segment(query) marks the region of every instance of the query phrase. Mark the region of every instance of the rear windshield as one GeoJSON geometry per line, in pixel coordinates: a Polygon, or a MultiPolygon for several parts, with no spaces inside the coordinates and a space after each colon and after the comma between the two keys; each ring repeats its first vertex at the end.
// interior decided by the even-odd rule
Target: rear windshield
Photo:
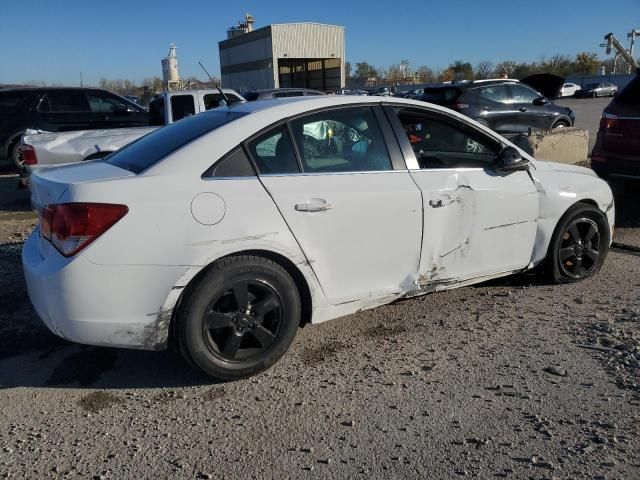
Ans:
{"type": "Polygon", "coordinates": [[[630,105],[640,105],[640,75],[635,76],[629,84],[617,95],[616,102],[623,104],[630,105]]]}
{"type": "Polygon", "coordinates": [[[424,92],[420,99],[423,101],[429,102],[441,105],[447,105],[455,103],[460,95],[461,91],[459,88],[451,87],[453,88],[424,88],[424,92]]]}
{"type": "Polygon", "coordinates": [[[0,92],[0,112],[9,112],[15,109],[22,101],[26,95],[25,93],[11,92],[0,92]]]}
{"type": "Polygon", "coordinates": [[[168,155],[201,136],[246,114],[238,112],[212,110],[186,118],[167,126],[154,131],[110,155],[106,163],[128,170],[137,174],[147,169],[161,160],[168,155]]]}

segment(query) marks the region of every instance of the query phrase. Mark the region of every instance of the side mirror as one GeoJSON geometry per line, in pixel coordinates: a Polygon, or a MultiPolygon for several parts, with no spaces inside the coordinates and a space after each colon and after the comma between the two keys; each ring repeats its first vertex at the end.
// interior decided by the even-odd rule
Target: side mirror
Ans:
{"type": "Polygon", "coordinates": [[[535,99],[534,99],[532,103],[539,106],[548,104],[549,102],[546,98],[541,96],[535,99]]]}
{"type": "Polygon", "coordinates": [[[495,166],[497,171],[506,173],[516,171],[527,170],[529,166],[529,161],[521,156],[520,152],[515,148],[507,145],[500,153],[496,161],[495,166]]]}

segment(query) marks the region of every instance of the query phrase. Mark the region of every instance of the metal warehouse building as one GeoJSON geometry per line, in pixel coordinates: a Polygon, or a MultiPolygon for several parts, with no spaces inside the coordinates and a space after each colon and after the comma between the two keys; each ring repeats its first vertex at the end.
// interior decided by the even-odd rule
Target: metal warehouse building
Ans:
{"type": "Polygon", "coordinates": [[[246,15],[245,21],[230,29],[226,40],[219,42],[221,77],[223,86],[243,93],[249,90],[294,87],[312,88],[324,91],[342,88],[345,84],[345,60],[344,27],[313,23],[274,24],[253,30],[253,17],[246,15]]]}

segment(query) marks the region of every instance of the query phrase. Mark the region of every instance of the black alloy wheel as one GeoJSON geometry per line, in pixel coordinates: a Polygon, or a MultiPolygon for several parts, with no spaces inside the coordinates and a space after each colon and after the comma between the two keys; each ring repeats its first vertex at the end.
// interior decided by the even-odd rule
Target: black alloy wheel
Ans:
{"type": "Polygon", "coordinates": [[[175,332],[178,345],[186,360],[195,368],[203,371],[212,377],[222,380],[235,380],[248,377],[268,369],[282,357],[294,339],[301,321],[302,306],[298,287],[288,271],[279,264],[266,258],[250,255],[225,257],[212,265],[187,288],[175,319],[175,332]]]}
{"type": "Polygon", "coordinates": [[[590,277],[599,271],[605,261],[610,245],[610,229],[606,215],[598,208],[590,204],[578,203],[569,208],[558,223],[550,242],[549,249],[544,269],[554,283],[568,283],[578,281],[590,277]]]}
{"type": "Polygon", "coordinates": [[[563,274],[569,277],[577,279],[583,278],[590,275],[597,265],[600,254],[600,244],[601,239],[596,222],[589,218],[584,217],[575,219],[570,222],[562,236],[559,252],[559,266],[563,274]]]}
{"type": "Polygon", "coordinates": [[[279,332],[283,313],[282,301],[273,287],[266,283],[258,281],[242,281],[237,282],[213,299],[203,318],[203,334],[206,344],[213,355],[219,356],[222,360],[230,362],[245,360],[257,355],[263,354],[273,343],[279,332]]]}

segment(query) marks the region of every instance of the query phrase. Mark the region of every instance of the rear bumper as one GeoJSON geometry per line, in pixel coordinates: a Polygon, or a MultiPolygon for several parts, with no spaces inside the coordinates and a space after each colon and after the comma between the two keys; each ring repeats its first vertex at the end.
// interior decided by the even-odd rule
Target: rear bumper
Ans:
{"type": "Polygon", "coordinates": [[[164,311],[162,307],[173,285],[172,281],[184,272],[185,267],[134,266],[110,266],[93,264],[80,255],[69,260],[55,252],[42,256],[39,249],[39,233],[37,229],[28,237],[23,247],[22,254],[23,268],[29,297],[36,311],[43,322],[54,334],[74,342],[93,345],[154,350],[165,349],[171,313],[164,311]]]}
{"type": "Polygon", "coordinates": [[[591,158],[591,167],[600,177],[607,177],[611,176],[616,177],[640,179],[640,155],[629,155],[610,152],[603,148],[600,134],[598,134],[591,158]]]}

